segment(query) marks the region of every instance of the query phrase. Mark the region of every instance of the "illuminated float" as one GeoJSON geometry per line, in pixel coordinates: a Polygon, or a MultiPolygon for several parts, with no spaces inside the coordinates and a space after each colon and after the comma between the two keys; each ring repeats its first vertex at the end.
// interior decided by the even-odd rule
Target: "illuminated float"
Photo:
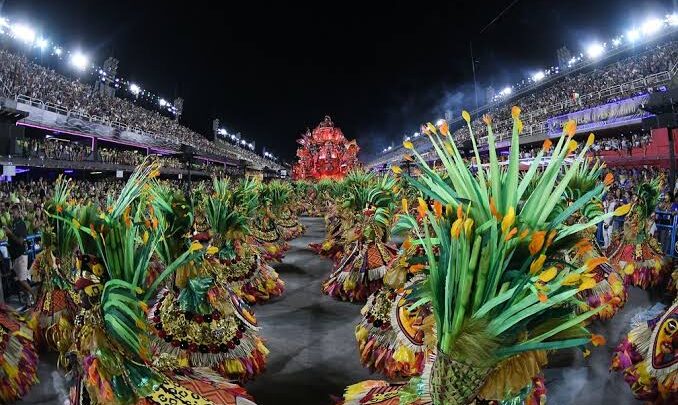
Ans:
{"type": "Polygon", "coordinates": [[[348,141],[339,127],[335,127],[330,117],[326,116],[324,120],[312,131],[307,131],[297,142],[301,145],[297,151],[298,162],[293,166],[293,176],[294,180],[307,179],[316,180],[328,178],[333,179],[341,179],[353,168],[358,165],[357,155],[359,150],[355,140],[348,141]]]}

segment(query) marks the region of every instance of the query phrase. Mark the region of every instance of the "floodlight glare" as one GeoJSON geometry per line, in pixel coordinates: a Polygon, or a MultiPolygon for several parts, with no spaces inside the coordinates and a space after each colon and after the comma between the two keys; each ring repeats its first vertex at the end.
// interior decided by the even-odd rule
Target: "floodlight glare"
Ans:
{"type": "Polygon", "coordinates": [[[532,80],[536,82],[536,81],[540,81],[545,78],[545,74],[543,71],[539,71],[532,76],[532,80]]]}
{"type": "Polygon", "coordinates": [[[589,45],[586,50],[587,55],[591,58],[596,58],[602,55],[605,51],[605,49],[603,45],[599,43],[594,43],[590,45],[589,45]]]}
{"type": "Polygon", "coordinates": [[[626,35],[626,36],[630,42],[634,42],[638,40],[640,37],[640,31],[636,29],[631,29],[633,30],[628,31],[626,35]]]}
{"type": "Polygon", "coordinates": [[[36,42],[36,46],[42,50],[46,49],[49,43],[49,42],[46,38],[40,37],[36,42]]]}
{"type": "Polygon", "coordinates": [[[674,13],[675,14],[667,15],[667,16],[666,20],[670,27],[671,26],[678,26],[678,14],[674,13]]]}
{"type": "Polygon", "coordinates": [[[159,105],[162,107],[166,106],[167,105],[167,101],[161,98],[159,101],[159,105]]]}
{"type": "Polygon", "coordinates": [[[87,66],[89,62],[88,57],[83,54],[79,52],[75,52],[71,57],[70,61],[72,65],[78,69],[79,70],[84,70],[87,66]]]}
{"type": "Polygon", "coordinates": [[[651,35],[657,32],[662,28],[663,24],[662,20],[657,18],[650,18],[643,23],[641,27],[641,30],[644,35],[651,35]]]}
{"type": "Polygon", "coordinates": [[[622,41],[623,40],[619,37],[612,39],[612,44],[614,47],[618,47],[621,43],[622,41]]]}
{"type": "Polygon", "coordinates": [[[140,87],[137,85],[133,83],[129,85],[129,88],[130,92],[134,94],[134,95],[138,95],[141,91],[140,87]]]}
{"type": "Polygon", "coordinates": [[[502,91],[501,89],[500,95],[505,96],[505,95],[509,95],[513,92],[512,91],[511,87],[505,87],[502,91]]]}
{"type": "Polygon", "coordinates": [[[28,44],[32,44],[35,40],[36,35],[34,30],[28,26],[23,24],[17,23],[19,24],[14,24],[11,28],[12,35],[16,38],[28,44]]]}

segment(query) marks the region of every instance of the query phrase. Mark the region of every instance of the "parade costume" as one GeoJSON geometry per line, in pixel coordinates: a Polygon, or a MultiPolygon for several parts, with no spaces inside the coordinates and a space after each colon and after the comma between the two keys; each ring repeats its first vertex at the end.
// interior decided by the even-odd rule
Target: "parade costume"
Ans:
{"type": "MultiPolygon", "coordinates": [[[[326,294],[339,299],[349,301],[365,301],[369,295],[381,288],[388,265],[397,255],[397,250],[392,246],[387,244],[394,206],[393,201],[393,189],[394,182],[392,178],[386,177],[373,184],[365,186],[355,185],[349,185],[347,199],[343,202],[349,216],[353,218],[354,227],[349,230],[343,238],[345,245],[342,259],[336,264],[332,273],[328,279],[322,283],[322,291],[326,294]]],[[[365,176],[365,182],[372,182],[371,177],[365,176]]]]}
{"type": "MultiPolygon", "coordinates": [[[[148,318],[154,329],[154,351],[164,369],[170,371],[181,371],[181,375],[185,375],[185,368],[196,369],[210,369],[227,378],[245,381],[264,371],[268,351],[259,336],[256,318],[250,309],[223,278],[228,271],[218,257],[219,248],[212,244],[208,249],[206,257],[184,265],[177,270],[173,284],[160,292],[156,304],[150,309],[148,318]]],[[[165,240],[170,244],[161,246],[159,252],[164,262],[169,262],[185,249],[185,235],[191,226],[193,216],[191,206],[182,195],[160,188],[154,190],[153,205],[169,219],[165,240]]],[[[213,242],[209,229],[201,228],[203,232],[194,232],[192,244],[213,242]]],[[[231,219],[229,229],[234,232],[240,232],[238,226],[242,225],[242,217],[232,213],[223,215],[231,219]]],[[[243,285],[236,287],[241,290],[243,285]]]]}
{"type": "MultiPolygon", "coordinates": [[[[151,285],[147,284],[147,274],[153,254],[162,254],[168,224],[164,216],[156,210],[158,194],[153,194],[154,179],[159,173],[159,163],[147,160],[136,169],[116,200],[109,200],[110,205],[105,211],[93,212],[94,208],[85,209],[86,214],[76,217],[66,210],[51,216],[74,228],[80,253],[77,257],[75,289],[80,296],[81,311],[75,318],[73,334],[74,342],[70,355],[71,404],[190,404],[213,404],[195,392],[181,386],[159,370],[154,363],[148,324],[145,319],[149,301],[156,295],[158,287],[166,282],[181,267],[201,259],[206,253],[205,248],[196,241],[170,262],[164,262],[164,269],[151,285]]],[[[236,403],[242,389],[235,389],[231,405],[236,403]]]]}
{"type": "Polygon", "coordinates": [[[253,219],[253,225],[250,230],[251,235],[261,254],[267,262],[282,262],[285,253],[289,247],[278,225],[276,217],[274,213],[274,207],[280,197],[275,189],[266,184],[259,184],[257,188],[258,207],[258,213],[253,219]]]}
{"type": "Polygon", "coordinates": [[[645,403],[658,404],[671,404],[678,403],[678,346],[676,342],[678,338],[678,299],[666,310],[660,303],[633,318],[631,331],[618,345],[613,356],[611,369],[622,372],[625,381],[630,387],[635,398],[645,403]]]}
{"type": "MultiPolygon", "coordinates": [[[[595,228],[589,228],[581,232],[582,239],[576,243],[571,250],[563,252],[567,262],[577,267],[590,263],[596,263],[595,267],[588,273],[596,282],[595,287],[580,292],[580,311],[585,312],[600,307],[604,307],[593,318],[604,320],[612,318],[624,305],[627,299],[627,293],[624,278],[617,269],[605,260],[595,237],[595,228]]],[[[555,218],[583,196],[595,189],[602,177],[604,166],[600,161],[593,162],[588,160],[581,164],[570,180],[564,193],[562,201],[555,207],[550,216],[551,219],[555,218]]],[[[573,213],[569,219],[570,223],[580,223],[584,224],[596,217],[604,214],[600,198],[593,198],[573,213]]],[[[609,188],[614,182],[613,175],[608,173],[604,179],[605,193],[609,192],[609,188]]]]}
{"type": "Polygon", "coordinates": [[[0,403],[11,403],[25,396],[32,386],[38,382],[37,374],[38,358],[33,340],[33,332],[27,323],[15,312],[9,307],[1,305],[0,310],[0,403]]]}
{"type": "MultiPolygon", "coordinates": [[[[580,232],[615,214],[598,215],[585,223],[569,221],[574,212],[605,190],[602,183],[553,218],[548,217],[563,197],[567,183],[583,160],[593,140],[592,134],[582,149],[572,157],[570,166],[563,166],[563,161],[579,147],[572,137],[576,131],[576,122],[568,122],[542,172],[537,172],[545,153],[554,145],[548,139],[525,174],[520,176],[518,139],[522,126],[519,108],[513,107],[512,114],[514,125],[508,166],[501,166],[498,161],[490,116],[483,117],[488,129],[489,165],[474,171],[468,167],[451,139],[447,123],[443,122],[438,129],[429,123],[425,131],[444,167],[444,177],[432,169],[408,140],[403,143],[407,149],[412,149],[422,173],[419,178],[407,178],[417,189],[433,200],[433,209],[422,199],[418,200],[417,217],[401,214],[392,232],[410,232],[424,248],[428,267],[427,280],[414,288],[413,297],[419,305],[429,302],[435,322],[436,354],[432,355],[421,377],[414,377],[405,385],[394,387],[385,383],[366,382],[349,387],[345,395],[345,404],[368,403],[367,395],[381,396],[380,391],[398,391],[388,399],[376,398],[372,403],[454,405],[483,400],[504,401],[528,392],[547,360],[547,351],[601,343],[602,337],[590,333],[583,324],[602,308],[577,313],[577,294],[597,285],[589,273],[597,263],[593,262],[577,267],[562,263],[562,251],[571,249],[582,237],[580,232]]],[[[480,161],[468,112],[462,116],[468,124],[476,160],[480,161]]]]}
{"type": "Polygon", "coordinates": [[[214,194],[204,201],[206,208],[206,217],[209,224],[213,245],[217,250],[213,256],[223,267],[223,271],[215,271],[215,281],[230,288],[250,304],[260,303],[281,295],[284,289],[284,283],[273,268],[266,263],[258,249],[247,242],[250,230],[249,223],[255,214],[257,203],[257,185],[252,181],[246,180],[234,185],[227,179],[215,179],[213,183],[214,194]]]}
{"type": "MultiPolygon", "coordinates": [[[[73,318],[78,309],[78,299],[73,290],[73,271],[75,264],[73,258],[76,238],[72,226],[65,226],[59,221],[51,219],[41,237],[43,248],[35,258],[31,266],[32,280],[41,283],[32,316],[36,318],[36,342],[43,343],[52,350],[57,350],[62,356],[67,351],[71,344],[71,332],[73,318]]],[[[44,207],[47,212],[54,214],[60,213],[64,210],[73,210],[72,205],[67,201],[71,191],[70,182],[60,177],[56,181],[53,199],[44,207]]],[[[59,358],[59,363],[63,363],[63,358],[59,358]]]]}
{"type": "Polygon", "coordinates": [[[626,217],[624,222],[623,231],[614,235],[607,252],[610,262],[620,270],[625,277],[625,283],[645,289],[660,284],[669,273],[669,263],[664,256],[663,252],[656,238],[647,232],[646,226],[648,218],[654,211],[659,199],[660,179],[655,179],[654,181],[640,184],[636,193],[638,200],[634,202],[632,210],[626,217]]]}
{"type": "Polygon", "coordinates": [[[297,238],[303,234],[303,227],[299,222],[298,218],[291,208],[293,195],[293,190],[289,184],[278,181],[271,181],[266,187],[271,209],[274,216],[276,225],[283,239],[287,241],[297,238]]]}

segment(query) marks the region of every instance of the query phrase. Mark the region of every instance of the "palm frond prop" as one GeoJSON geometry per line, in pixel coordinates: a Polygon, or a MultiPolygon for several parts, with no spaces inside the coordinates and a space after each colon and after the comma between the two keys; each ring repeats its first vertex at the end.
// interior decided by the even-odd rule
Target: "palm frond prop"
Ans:
{"type": "Polygon", "coordinates": [[[63,258],[72,254],[75,246],[76,239],[74,229],[70,226],[64,224],[50,215],[62,214],[64,210],[71,212],[77,208],[68,201],[72,191],[72,184],[70,179],[66,179],[60,175],[55,182],[54,193],[51,200],[46,204],[45,209],[48,215],[48,227],[43,231],[42,238],[44,244],[53,248],[56,256],[63,258]]]}
{"type": "MultiPolygon", "coordinates": [[[[595,195],[580,207],[577,211],[572,213],[569,219],[581,221],[587,221],[600,215],[604,214],[601,198],[601,193],[597,190],[602,185],[604,191],[611,185],[614,179],[612,174],[608,173],[601,185],[602,172],[605,167],[604,163],[597,160],[586,159],[581,163],[569,182],[566,189],[563,194],[563,198],[554,208],[549,218],[554,219],[572,204],[589,193],[594,192],[595,195]]],[[[566,174],[561,171],[561,175],[566,174]]]]}
{"type": "Polygon", "coordinates": [[[636,193],[638,200],[634,209],[636,211],[640,223],[644,223],[655,210],[659,202],[662,181],[661,178],[656,178],[648,182],[644,182],[638,185],[636,193]]]}
{"type": "MultiPolygon", "coordinates": [[[[425,250],[430,270],[428,281],[423,284],[419,303],[430,302],[435,316],[439,352],[478,367],[491,367],[519,353],[582,346],[591,340],[591,335],[581,323],[598,310],[576,315],[576,293],[594,286],[596,281],[586,276],[595,263],[588,263],[578,268],[563,265],[553,245],[616,214],[598,215],[583,223],[568,224],[568,217],[603,192],[604,184],[597,184],[554,217],[550,214],[561,201],[571,180],[578,172],[593,141],[592,134],[578,153],[578,144],[572,138],[577,127],[574,122],[568,122],[551,153],[552,142],[548,139],[522,178],[519,171],[519,136],[522,126],[519,109],[515,106],[511,112],[514,122],[508,166],[499,165],[490,116],[484,117],[488,133],[489,165],[472,170],[463,159],[445,124],[438,128],[429,123],[426,131],[444,168],[444,175],[434,171],[408,140],[403,145],[413,152],[422,175],[418,179],[406,177],[421,193],[440,203],[434,211],[420,198],[418,210],[422,225],[411,215],[401,215],[395,228],[412,230],[425,250]],[[538,171],[549,151],[550,157],[542,172],[538,171]],[[534,181],[537,185],[528,192],[528,185],[534,181]],[[564,167],[566,157],[571,163],[564,167]]],[[[468,125],[476,161],[481,162],[468,113],[464,111],[463,116],[468,125]]],[[[630,208],[624,205],[617,213],[630,208]]]]}
{"type": "Polygon", "coordinates": [[[213,195],[205,198],[204,204],[206,217],[212,232],[221,239],[221,243],[227,240],[238,240],[242,239],[249,234],[250,230],[248,223],[253,216],[257,205],[256,183],[251,180],[244,180],[238,184],[234,184],[227,178],[214,179],[213,186],[214,191],[213,195]]]}
{"type": "Polygon", "coordinates": [[[186,249],[188,245],[188,238],[185,237],[190,231],[194,216],[191,202],[188,201],[181,190],[173,189],[167,185],[156,183],[148,189],[151,197],[150,204],[154,214],[159,213],[154,218],[146,219],[146,224],[148,228],[154,225],[153,221],[159,221],[158,227],[165,230],[163,236],[160,240],[156,251],[164,263],[169,264],[178,258],[186,249]]]}

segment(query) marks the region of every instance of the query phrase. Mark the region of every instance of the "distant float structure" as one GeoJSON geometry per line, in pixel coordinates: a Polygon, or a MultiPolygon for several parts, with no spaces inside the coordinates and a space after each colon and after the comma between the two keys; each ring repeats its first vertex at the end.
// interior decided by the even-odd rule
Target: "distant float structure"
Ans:
{"type": "Polygon", "coordinates": [[[355,140],[348,141],[340,128],[336,127],[328,115],[313,131],[308,130],[297,142],[301,145],[297,151],[298,162],[294,165],[292,173],[294,179],[307,179],[316,180],[328,178],[333,179],[341,179],[353,168],[358,165],[357,155],[360,150],[355,140]]]}

